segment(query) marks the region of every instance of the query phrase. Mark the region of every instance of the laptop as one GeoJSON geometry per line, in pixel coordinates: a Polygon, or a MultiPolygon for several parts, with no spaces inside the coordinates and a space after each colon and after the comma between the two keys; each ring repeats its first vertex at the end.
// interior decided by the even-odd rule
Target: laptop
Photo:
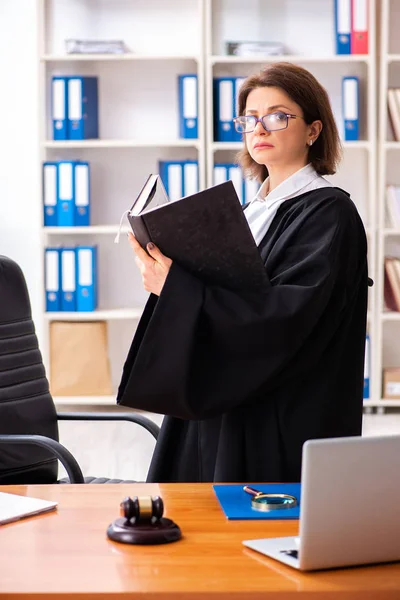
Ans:
{"type": "Polygon", "coordinates": [[[306,441],[303,447],[301,481],[300,516],[299,537],[285,537],[247,540],[242,543],[247,547],[302,571],[325,569],[400,560],[400,435],[372,437],[347,437],[306,441]]]}
{"type": "Polygon", "coordinates": [[[50,511],[55,509],[57,505],[57,502],[39,499],[7,493],[0,492],[0,525],[9,523],[27,517],[50,511]]]}

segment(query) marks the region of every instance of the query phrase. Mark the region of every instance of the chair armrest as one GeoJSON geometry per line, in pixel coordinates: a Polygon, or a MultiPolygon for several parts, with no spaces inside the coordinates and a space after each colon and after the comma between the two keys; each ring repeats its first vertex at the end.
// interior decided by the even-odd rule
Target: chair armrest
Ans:
{"type": "Polygon", "coordinates": [[[58,420],[68,420],[101,421],[129,421],[133,423],[138,424],[145,428],[157,440],[160,430],[157,424],[141,414],[135,413],[108,413],[106,412],[102,413],[78,412],[74,413],[66,412],[57,413],[58,420]]]}
{"type": "Polygon", "coordinates": [[[40,446],[45,448],[51,452],[62,464],[66,470],[71,483],[79,484],[84,483],[83,475],[78,463],[72,454],[62,445],[58,442],[48,437],[40,435],[0,435],[0,444],[27,444],[40,446]]]}

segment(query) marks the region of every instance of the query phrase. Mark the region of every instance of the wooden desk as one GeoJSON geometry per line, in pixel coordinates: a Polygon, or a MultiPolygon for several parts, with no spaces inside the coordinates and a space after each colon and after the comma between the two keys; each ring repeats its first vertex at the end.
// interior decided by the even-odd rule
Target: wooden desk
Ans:
{"type": "Polygon", "coordinates": [[[285,600],[310,597],[314,600],[338,598],[349,600],[400,600],[400,563],[303,574],[243,547],[241,540],[255,537],[297,535],[298,521],[227,521],[209,484],[136,485],[104,485],[2,486],[1,491],[59,501],[58,512],[34,517],[0,527],[0,598],[11,600],[28,599],[89,600],[140,598],[148,600],[178,600],[211,598],[225,600],[255,600],[266,599],[285,600]],[[110,522],[119,516],[119,503],[126,495],[159,494],[164,498],[165,514],[177,522],[185,536],[181,541],[161,546],[130,546],[108,541],[105,531],[110,522]]]}

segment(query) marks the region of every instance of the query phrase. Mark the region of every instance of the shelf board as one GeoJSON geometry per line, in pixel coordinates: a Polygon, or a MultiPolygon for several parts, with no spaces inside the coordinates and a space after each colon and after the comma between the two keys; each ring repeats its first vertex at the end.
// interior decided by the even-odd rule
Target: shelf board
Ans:
{"type": "Polygon", "coordinates": [[[162,140],[155,142],[150,142],[143,140],[121,139],[89,139],[87,140],[69,140],[61,141],[47,140],[42,143],[43,147],[48,149],[73,148],[71,149],[82,148],[159,148],[163,147],[167,148],[172,147],[190,147],[199,148],[199,140],[195,139],[167,140],[162,140]]]}
{"type": "MultiPolygon", "coordinates": [[[[119,225],[94,225],[90,226],[79,227],[77,226],[69,227],[43,227],[42,229],[46,234],[55,235],[79,235],[83,234],[96,235],[113,235],[118,233],[119,229],[119,225]]],[[[126,233],[131,230],[126,224],[121,227],[121,234],[126,233]]]]}
{"type": "Polygon", "coordinates": [[[400,407],[400,400],[381,399],[377,401],[368,400],[364,400],[363,405],[365,407],[400,407]]]}
{"type": "Polygon", "coordinates": [[[370,141],[366,140],[352,141],[347,141],[341,140],[341,144],[344,149],[362,149],[369,150],[371,149],[371,145],[370,141]]]}
{"type": "Polygon", "coordinates": [[[269,55],[265,56],[239,56],[217,55],[213,55],[208,58],[211,65],[220,64],[250,64],[283,62],[306,63],[328,63],[353,62],[370,63],[370,55],[350,55],[311,56],[301,55],[283,55],[273,56],[269,55]]]}
{"type": "Polygon", "coordinates": [[[142,61],[168,61],[187,60],[198,61],[199,57],[195,55],[154,55],[128,53],[124,54],[45,54],[40,57],[41,62],[111,62],[142,61]]]}
{"type": "MultiPolygon", "coordinates": [[[[214,142],[211,144],[211,148],[213,151],[226,150],[234,150],[239,151],[243,146],[243,142],[214,142]]],[[[352,141],[343,141],[342,139],[341,144],[344,149],[361,149],[370,150],[371,144],[368,140],[352,141]]]]}
{"type": "Polygon", "coordinates": [[[116,400],[116,393],[115,396],[54,396],[53,399],[56,405],[78,405],[82,406],[95,405],[102,405],[104,406],[117,405],[116,400]]]}
{"type": "Polygon", "coordinates": [[[49,321],[77,321],[118,320],[126,320],[130,319],[135,320],[140,318],[144,308],[136,307],[138,308],[124,308],[120,309],[98,310],[90,312],[45,312],[45,318],[49,321]]]}
{"type": "Polygon", "coordinates": [[[382,232],[384,237],[399,236],[400,236],[400,228],[386,228],[382,230],[382,232]]]}
{"type": "Polygon", "coordinates": [[[400,54],[389,54],[385,57],[387,63],[395,62],[399,62],[400,60],[400,54]]]}
{"type": "Polygon", "coordinates": [[[400,321],[400,312],[396,312],[392,311],[393,312],[387,311],[389,312],[382,312],[381,315],[381,320],[385,322],[386,321],[400,321]]]}
{"type": "Polygon", "coordinates": [[[394,141],[388,141],[384,143],[384,148],[387,150],[400,150],[400,142],[394,141]]]}
{"type": "Polygon", "coordinates": [[[212,144],[211,142],[211,147],[212,151],[225,150],[232,150],[239,151],[243,146],[243,142],[213,142],[212,144]]]}

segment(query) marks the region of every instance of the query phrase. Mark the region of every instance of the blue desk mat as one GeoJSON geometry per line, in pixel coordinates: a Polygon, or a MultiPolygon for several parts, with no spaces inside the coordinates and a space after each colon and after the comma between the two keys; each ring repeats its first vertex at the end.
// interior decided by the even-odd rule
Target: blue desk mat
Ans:
{"type": "Polygon", "coordinates": [[[280,509],[263,512],[252,508],[251,503],[252,496],[243,491],[243,484],[219,484],[213,485],[214,491],[221,506],[223,511],[228,519],[235,520],[270,520],[299,519],[300,511],[300,501],[301,483],[296,483],[290,484],[284,483],[282,484],[258,484],[256,485],[248,484],[252,487],[264,493],[282,493],[292,495],[296,497],[298,504],[296,507],[285,509],[280,509]]]}

